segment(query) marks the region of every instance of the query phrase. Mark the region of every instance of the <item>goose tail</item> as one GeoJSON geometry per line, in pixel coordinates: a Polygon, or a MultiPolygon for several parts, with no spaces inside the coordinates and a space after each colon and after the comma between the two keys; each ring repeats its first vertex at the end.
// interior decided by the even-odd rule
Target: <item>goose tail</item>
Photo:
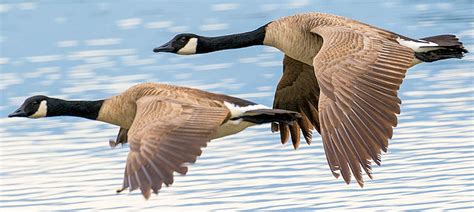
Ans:
{"type": "Polygon", "coordinates": [[[432,62],[445,59],[456,58],[460,59],[463,58],[465,53],[468,53],[468,50],[464,48],[463,44],[459,40],[455,35],[451,35],[440,35],[423,38],[416,40],[406,40],[400,39],[399,42],[401,41],[401,44],[407,46],[411,48],[415,51],[415,57],[421,61],[426,62],[432,62]]]}
{"type": "Polygon", "coordinates": [[[291,125],[291,124],[301,118],[301,115],[297,112],[279,109],[257,109],[253,110],[250,110],[245,112],[240,116],[235,118],[237,119],[241,119],[245,121],[257,124],[261,124],[275,122],[279,122],[286,123],[291,125]]]}

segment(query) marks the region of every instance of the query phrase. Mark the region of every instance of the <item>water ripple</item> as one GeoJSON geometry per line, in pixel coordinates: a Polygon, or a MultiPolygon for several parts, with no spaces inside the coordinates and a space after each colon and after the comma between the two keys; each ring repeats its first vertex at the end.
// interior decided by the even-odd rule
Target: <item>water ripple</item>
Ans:
{"type": "MultiPolygon", "coordinates": [[[[239,134],[211,142],[186,176],[176,175],[174,185],[145,201],[139,192],[115,194],[115,190],[121,186],[128,146],[110,149],[108,139],[115,137],[118,127],[76,118],[57,118],[34,120],[0,118],[0,210],[157,210],[242,210],[246,211],[265,210],[468,210],[474,209],[474,95],[473,57],[469,55],[463,60],[452,60],[418,66],[410,70],[400,92],[403,101],[401,114],[387,153],[382,154],[382,166],[373,166],[374,180],[367,179],[363,189],[355,183],[347,185],[340,179],[334,179],[328,168],[320,136],[315,134],[312,145],[293,150],[292,144],[280,145],[278,134],[270,134],[268,125],[253,127],[239,134]]],[[[467,48],[473,47],[471,3],[462,0],[446,3],[395,1],[390,3],[373,1],[360,2],[308,1],[295,0],[279,3],[269,0],[248,4],[237,2],[215,3],[208,1],[171,3],[159,0],[151,4],[147,2],[108,1],[97,3],[92,1],[2,2],[0,8],[3,24],[0,30],[0,92],[0,114],[3,118],[30,95],[45,94],[60,98],[85,99],[99,99],[122,92],[131,85],[146,81],[156,81],[229,94],[268,105],[272,104],[273,93],[281,72],[281,54],[276,49],[256,47],[233,51],[224,51],[207,55],[183,56],[152,53],[153,47],[167,41],[177,32],[189,31],[202,33],[207,36],[250,30],[278,17],[295,13],[314,10],[348,16],[395,31],[409,35],[422,37],[431,34],[460,33],[467,48]]]]}

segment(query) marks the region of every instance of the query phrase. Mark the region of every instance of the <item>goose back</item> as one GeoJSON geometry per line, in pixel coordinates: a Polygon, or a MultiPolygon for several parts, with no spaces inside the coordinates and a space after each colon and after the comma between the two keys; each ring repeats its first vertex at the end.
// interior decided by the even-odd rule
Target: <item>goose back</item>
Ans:
{"type": "Polygon", "coordinates": [[[104,103],[99,112],[97,120],[117,125],[128,129],[133,122],[136,111],[136,102],[141,98],[149,96],[157,96],[189,104],[210,107],[219,107],[226,108],[224,101],[242,107],[257,104],[243,99],[242,99],[220,94],[213,93],[191,88],[170,85],[157,83],[144,83],[133,86],[121,94],[110,98],[104,101],[104,103]]]}
{"type": "Polygon", "coordinates": [[[344,27],[367,34],[379,36],[397,43],[396,39],[400,37],[407,39],[409,39],[405,37],[392,32],[363,23],[344,17],[330,14],[320,13],[303,13],[284,17],[276,20],[268,24],[264,41],[265,45],[276,47],[290,57],[296,59],[309,65],[313,65],[313,59],[321,48],[324,39],[316,33],[311,32],[314,28],[335,27],[344,27]]]}

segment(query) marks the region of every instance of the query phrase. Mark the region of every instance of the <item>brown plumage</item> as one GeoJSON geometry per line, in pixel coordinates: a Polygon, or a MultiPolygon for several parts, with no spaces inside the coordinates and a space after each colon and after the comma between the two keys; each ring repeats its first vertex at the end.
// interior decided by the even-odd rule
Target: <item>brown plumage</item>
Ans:
{"type": "Polygon", "coordinates": [[[283,67],[284,71],[276,90],[273,105],[274,108],[278,108],[295,111],[299,111],[303,118],[299,120],[297,124],[290,126],[283,123],[272,123],[272,127],[273,131],[278,131],[280,128],[282,134],[281,139],[282,143],[286,143],[287,135],[284,135],[288,132],[293,132],[292,140],[295,150],[299,145],[300,140],[296,136],[298,131],[297,128],[301,128],[305,139],[309,145],[311,142],[312,134],[311,130],[315,127],[318,132],[320,131],[320,126],[318,118],[318,111],[319,87],[316,79],[314,76],[314,71],[313,67],[300,62],[285,55],[283,62],[283,67]]]}
{"type": "Polygon", "coordinates": [[[129,187],[131,191],[140,188],[144,196],[148,198],[151,190],[157,193],[163,182],[167,186],[173,183],[173,170],[184,175],[188,170],[185,163],[195,163],[197,156],[201,155],[201,148],[206,146],[208,141],[212,138],[217,129],[229,115],[229,111],[223,107],[210,107],[187,104],[154,97],[146,97],[138,99],[135,120],[129,130],[129,139],[130,151],[127,160],[124,177],[123,189],[129,187]]]}
{"type": "MultiPolygon", "coordinates": [[[[349,183],[353,174],[359,185],[363,187],[362,169],[371,178],[371,160],[380,166],[380,154],[387,151],[388,141],[393,135],[393,129],[397,124],[396,114],[400,113],[400,99],[396,96],[408,68],[420,62],[416,50],[400,44],[400,39],[410,39],[400,35],[346,18],[327,14],[311,13],[285,17],[270,23],[266,28],[266,34],[263,43],[280,49],[286,54],[283,62],[284,72],[275,93],[274,108],[287,109],[300,112],[303,117],[293,126],[280,125],[282,144],[288,137],[289,130],[296,149],[299,143],[299,135],[295,131],[301,127],[304,136],[314,127],[321,135],[329,166],[335,178],[341,174],[345,182],[349,183]],[[305,124],[302,120],[308,120],[305,124]]],[[[455,36],[445,35],[424,39],[440,46],[436,49],[452,57],[462,57],[462,53],[467,52],[455,36]]],[[[273,131],[279,127],[273,126],[273,131]]],[[[442,55],[437,52],[435,56],[442,55]]],[[[306,139],[309,145],[310,140],[306,139]]]]}
{"type": "Polygon", "coordinates": [[[158,193],[163,183],[168,186],[173,183],[173,173],[177,172],[183,175],[187,173],[189,164],[194,163],[202,152],[201,148],[206,146],[211,139],[222,137],[237,133],[252,125],[275,122],[291,125],[301,117],[298,113],[279,109],[270,109],[242,99],[189,88],[153,83],[144,83],[132,87],[118,95],[105,100],[93,101],[69,101],[41,96],[29,97],[18,110],[8,116],[11,117],[26,117],[35,118],[66,115],[82,117],[102,121],[120,126],[116,141],[109,141],[111,147],[128,142],[130,149],[127,159],[124,175],[123,186],[116,192],[121,192],[127,188],[131,191],[139,188],[145,198],[149,198],[151,192],[158,193]]]}
{"type": "Polygon", "coordinates": [[[272,131],[280,131],[281,142],[286,143],[291,136],[294,148],[299,147],[300,129],[307,143],[311,143],[311,131],[314,127],[321,134],[328,163],[334,176],[342,175],[345,182],[349,183],[353,174],[359,185],[363,186],[362,169],[371,177],[370,160],[380,165],[380,153],[387,150],[388,140],[393,136],[393,128],[397,123],[397,116],[400,112],[400,99],[396,96],[408,68],[422,62],[430,62],[452,58],[462,58],[467,51],[454,35],[441,35],[418,39],[413,39],[379,28],[340,16],[320,13],[306,13],[281,18],[271,22],[253,31],[225,36],[207,37],[191,34],[180,34],[164,45],[154,49],[155,52],[170,52],[181,54],[180,47],[187,46],[185,54],[202,53],[259,45],[265,45],[277,48],[286,54],[283,61],[284,72],[275,92],[274,108],[293,110],[301,113],[302,117],[297,123],[291,126],[283,123],[272,123],[272,131]],[[195,45],[186,45],[185,40],[193,40],[195,45]]]}
{"type": "MultiPolygon", "coordinates": [[[[127,160],[124,176],[123,187],[119,192],[127,188],[131,191],[139,188],[146,199],[152,190],[156,194],[160,189],[163,183],[168,186],[173,183],[173,172],[175,171],[183,175],[188,171],[187,164],[195,162],[202,152],[201,148],[206,146],[211,139],[224,136],[238,132],[256,123],[247,122],[237,128],[232,132],[219,132],[219,128],[231,119],[241,118],[248,120],[242,116],[255,117],[259,119],[261,114],[269,115],[275,117],[279,114],[290,115],[281,120],[287,124],[291,123],[298,115],[289,111],[264,109],[250,110],[238,117],[233,117],[232,111],[226,106],[225,101],[240,107],[257,105],[248,101],[224,95],[216,94],[194,89],[153,83],[145,83],[133,87],[120,95],[105,101],[103,108],[99,114],[98,119],[109,123],[114,122],[118,118],[122,121],[127,121],[119,125],[128,129],[128,139],[130,150],[127,160]],[[135,115],[126,115],[124,116],[135,116],[131,124],[128,118],[123,118],[123,114],[135,113],[135,115]]],[[[263,124],[274,120],[260,119],[263,124]]]]}
{"type": "MultiPolygon", "coordinates": [[[[396,126],[397,120],[396,114],[400,113],[400,101],[397,96],[397,92],[408,68],[411,67],[415,58],[413,50],[401,45],[396,40],[398,35],[347,19],[335,16],[314,14],[306,14],[286,18],[270,23],[268,27],[266,40],[286,53],[284,61],[284,73],[275,95],[274,108],[289,109],[300,112],[307,121],[313,124],[321,134],[326,155],[331,171],[336,178],[341,174],[348,184],[353,174],[360,186],[363,186],[362,170],[371,177],[370,161],[380,164],[380,151],[386,151],[388,144],[388,139],[392,137],[392,127],[396,126]],[[282,84],[295,86],[294,91],[289,91],[284,97],[282,84]],[[276,30],[299,30],[290,37],[276,30]],[[309,38],[311,33],[314,37],[305,45],[297,42],[303,38],[309,38]],[[291,77],[291,75],[300,76],[312,72],[312,76],[291,77]],[[301,29],[308,30],[307,35],[301,29]]],[[[299,122],[290,129],[294,141],[300,139],[295,131],[301,125],[303,134],[311,129],[310,125],[299,122]]]]}

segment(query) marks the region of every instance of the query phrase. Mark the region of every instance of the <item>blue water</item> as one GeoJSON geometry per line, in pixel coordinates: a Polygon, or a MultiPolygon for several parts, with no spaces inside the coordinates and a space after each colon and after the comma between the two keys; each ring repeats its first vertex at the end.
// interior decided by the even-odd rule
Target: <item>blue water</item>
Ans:
{"type": "MultiPolygon", "coordinates": [[[[319,136],[315,136],[313,144],[294,151],[290,145],[281,146],[278,135],[271,134],[267,125],[249,129],[242,133],[212,142],[186,176],[177,176],[174,184],[146,202],[138,192],[116,195],[114,190],[121,186],[124,163],[128,148],[109,149],[108,139],[116,137],[117,127],[75,118],[66,117],[36,120],[0,118],[0,209],[59,210],[141,209],[196,210],[226,209],[230,210],[353,209],[385,210],[456,209],[474,209],[474,92],[473,57],[470,53],[462,60],[451,60],[417,66],[411,69],[401,88],[402,112],[387,154],[382,156],[382,167],[374,167],[374,180],[367,180],[365,188],[360,188],[355,184],[346,185],[342,180],[333,178],[327,165],[319,136]]],[[[297,13],[315,11],[342,15],[415,38],[450,33],[458,35],[469,50],[474,51],[474,7],[472,1],[365,1],[359,2],[318,0],[260,1],[85,1],[4,1],[0,2],[0,117],[4,117],[18,107],[27,96],[40,94],[69,99],[102,99],[119,93],[134,84],[148,81],[187,86],[236,96],[271,106],[275,87],[281,75],[281,52],[269,47],[257,47],[192,56],[152,53],[153,48],[167,41],[177,33],[188,32],[209,36],[235,33],[254,29],[276,18],[297,13]]]]}

